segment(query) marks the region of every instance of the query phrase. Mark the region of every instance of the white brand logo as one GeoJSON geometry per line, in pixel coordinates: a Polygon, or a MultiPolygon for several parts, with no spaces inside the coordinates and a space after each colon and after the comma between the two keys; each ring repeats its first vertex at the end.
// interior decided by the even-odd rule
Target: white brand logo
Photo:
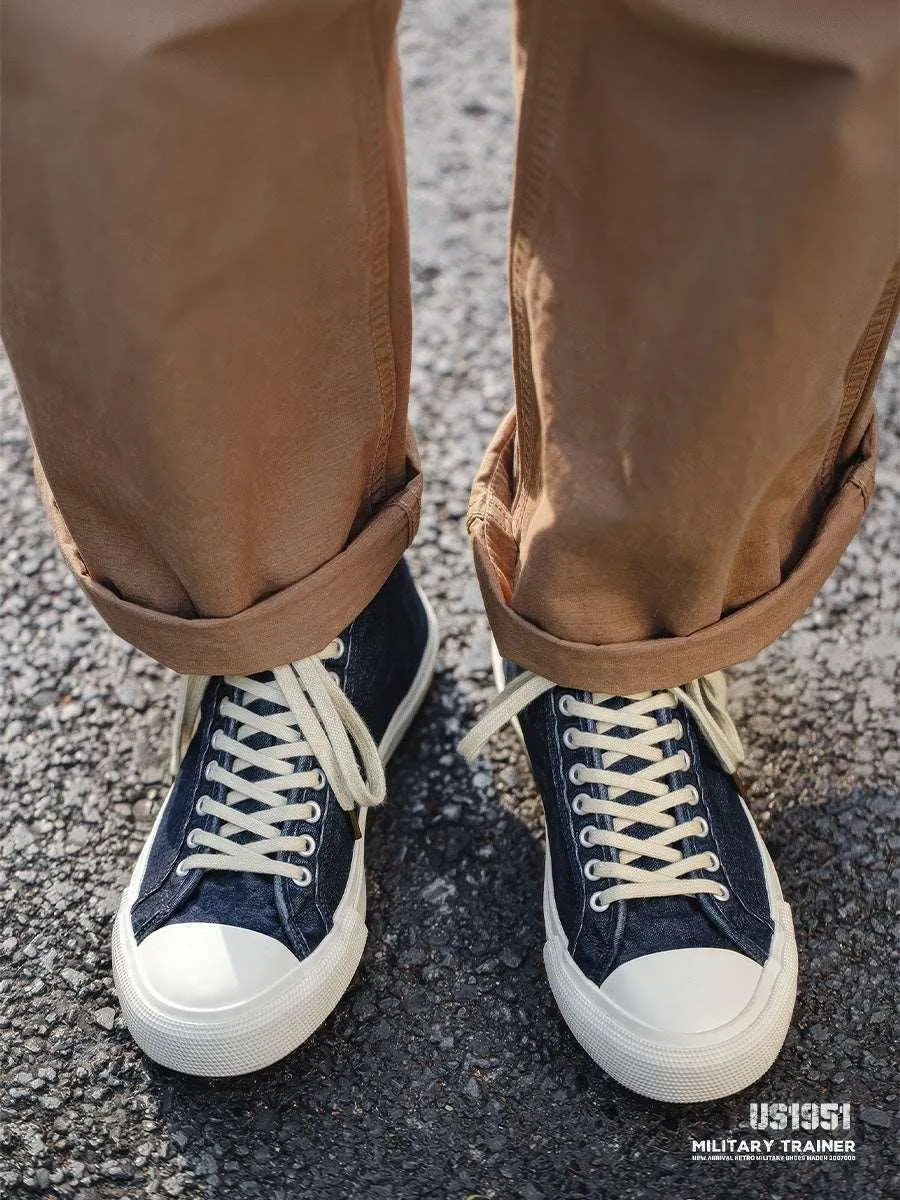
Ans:
{"type": "Polygon", "coordinates": [[[753,1133],[691,1139],[692,1162],[735,1162],[772,1161],[789,1162],[832,1161],[856,1161],[856,1143],[845,1135],[851,1128],[851,1105],[847,1102],[752,1102],[750,1106],[749,1126],[753,1133]]]}
{"type": "Polygon", "coordinates": [[[785,1102],[750,1103],[750,1127],[755,1130],[790,1131],[811,1131],[820,1129],[824,1131],[849,1130],[851,1126],[851,1105],[846,1102],[785,1102]]]}

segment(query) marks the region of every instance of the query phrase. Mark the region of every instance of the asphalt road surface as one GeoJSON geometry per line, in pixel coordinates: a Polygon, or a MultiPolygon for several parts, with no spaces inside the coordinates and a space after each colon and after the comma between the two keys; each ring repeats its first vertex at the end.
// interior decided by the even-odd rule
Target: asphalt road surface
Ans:
{"type": "Polygon", "coordinates": [[[539,1200],[572,1197],[879,1197],[889,1195],[897,1085],[891,1034],[896,872],[898,585],[900,578],[900,361],[892,355],[880,385],[883,432],[879,490],[857,540],[809,613],[759,659],[732,672],[734,709],[748,746],[753,805],[793,906],[800,949],[801,989],[793,1028],[779,1062],[763,1083],[725,1102],[681,1108],[648,1103],[612,1083],[582,1054],[557,1014],[541,968],[541,818],[525,763],[511,732],[472,774],[453,750],[488,691],[488,634],[469,560],[463,520],[469,482],[494,424],[511,399],[504,271],[506,214],[513,136],[507,13],[502,0],[410,0],[403,31],[410,151],[417,335],[413,409],[429,476],[426,510],[412,560],[442,620],[443,652],[431,697],[391,770],[392,795],[370,836],[370,938],[362,968],[337,1012],[302,1050],[267,1072],[230,1082],[193,1081],[153,1066],[135,1049],[121,1023],[110,979],[109,928],[118,896],[166,786],[166,752],[175,678],[106,632],[60,563],[33,490],[28,440],[9,372],[0,365],[0,857],[3,1074],[0,1102],[0,1197],[196,1197],[539,1200]],[[851,1163],[691,1164],[691,1139],[746,1134],[750,1100],[851,1101],[858,1160],[851,1163]]]}

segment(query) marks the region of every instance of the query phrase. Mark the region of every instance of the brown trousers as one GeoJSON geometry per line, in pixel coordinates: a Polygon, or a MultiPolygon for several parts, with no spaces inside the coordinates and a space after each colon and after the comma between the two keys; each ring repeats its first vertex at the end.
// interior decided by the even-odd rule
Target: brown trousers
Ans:
{"type": "MultiPolygon", "coordinates": [[[[876,437],[871,395],[897,297],[897,12],[893,0],[520,0],[516,25],[519,138],[511,228],[510,279],[516,407],[500,426],[474,486],[468,524],[494,635],[507,657],[565,684],[621,693],[680,682],[755,654],[803,612],[852,537],[872,492],[876,437]]],[[[216,673],[258,670],[315,652],[368,603],[416,532],[422,481],[406,414],[411,335],[405,185],[393,0],[2,0],[2,330],[34,434],[43,487],[63,549],[91,599],[116,632],[179,672],[216,673]]]]}

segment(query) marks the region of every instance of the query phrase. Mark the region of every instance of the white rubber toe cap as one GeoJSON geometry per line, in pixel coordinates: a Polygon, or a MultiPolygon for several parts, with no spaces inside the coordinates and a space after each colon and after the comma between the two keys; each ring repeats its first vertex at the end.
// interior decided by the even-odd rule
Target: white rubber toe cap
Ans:
{"type": "Polygon", "coordinates": [[[633,1019],[660,1033],[700,1033],[717,1029],[737,1017],[750,1003],[764,969],[747,956],[735,951],[715,948],[688,948],[658,952],[631,960],[616,968],[605,981],[600,990],[609,1000],[633,1019]]]}
{"type": "Polygon", "coordinates": [[[234,926],[198,922],[169,924],[150,934],[137,947],[137,966],[144,986],[168,1007],[207,1013],[248,1002],[282,980],[300,964],[286,945],[264,934],[234,926]]]}

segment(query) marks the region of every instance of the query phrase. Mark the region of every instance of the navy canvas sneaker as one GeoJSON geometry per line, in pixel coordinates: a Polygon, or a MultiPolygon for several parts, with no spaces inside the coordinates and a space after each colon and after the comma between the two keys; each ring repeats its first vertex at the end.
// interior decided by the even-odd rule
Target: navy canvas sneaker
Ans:
{"type": "Polygon", "coordinates": [[[138,1045],[158,1063],[192,1074],[221,1077],[255,1070],[278,1060],[308,1038],[336,1006],[358,966],[366,939],[364,841],[367,810],[385,799],[384,765],[405,733],[428,690],[437,652],[437,628],[430,607],[402,561],[365,611],[319,655],[254,675],[188,679],[176,728],[177,776],[132,875],[113,929],[113,973],[125,1020],[138,1045]]]}
{"type": "Polygon", "coordinates": [[[459,748],[471,761],[488,738],[509,720],[515,722],[523,738],[544,806],[548,834],[544,894],[546,972],[559,1009],[576,1038],[595,1061],[620,1083],[652,1099],[681,1102],[711,1100],[732,1094],[757,1080],[774,1062],[787,1035],[796,994],[797,956],[790,909],[783,899],[776,872],[738,788],[734,773],[742,754],[739,737],[724,707],[724,680],[720,673],[677,687],[631,696],[608,696],[565,688],[500,660],[495,651],[495,673],[500,694],[459,748]]]}

